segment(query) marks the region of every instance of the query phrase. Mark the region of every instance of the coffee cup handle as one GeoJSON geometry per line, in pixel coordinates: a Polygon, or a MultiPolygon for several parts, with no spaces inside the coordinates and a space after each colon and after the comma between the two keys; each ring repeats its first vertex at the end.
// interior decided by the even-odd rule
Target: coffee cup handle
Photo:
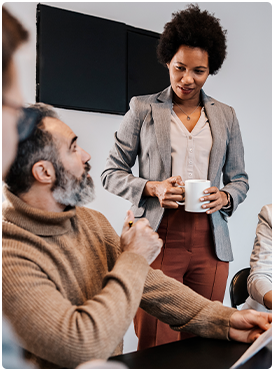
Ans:
{"type": "MultiPolygon", "coordinates": [[[[176,201],[177,204],[180,205],[185,205],[185,200],[184,202],[180,202],[176,201]]],[[[176,185],[179,187],[185,188],[185,186],[181,185],[176,185]]]]}

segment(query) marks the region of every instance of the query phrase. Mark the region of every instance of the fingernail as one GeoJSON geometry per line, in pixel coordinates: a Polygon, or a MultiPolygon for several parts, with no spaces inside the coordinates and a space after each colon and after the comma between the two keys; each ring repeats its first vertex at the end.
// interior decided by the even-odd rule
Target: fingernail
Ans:
{"type": "Polygon", "coordinates": [[[209,192],[205,190],[204,193],[207,194],[209,192]]]}
{"type": "Polygon", "coordinates": [[[204,198],[200,198],[200,201],[204,201],[204,198]]]}

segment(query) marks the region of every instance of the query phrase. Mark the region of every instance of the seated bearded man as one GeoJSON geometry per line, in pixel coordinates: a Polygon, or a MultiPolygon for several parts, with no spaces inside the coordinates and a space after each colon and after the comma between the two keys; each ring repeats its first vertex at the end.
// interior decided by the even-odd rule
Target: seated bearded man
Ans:
{"type": "Polygon", "coordinates": [[[240,311],[225,307],[221,303],[209,301],[182,284],[149,267],[160,251],[162,242],[144,218],[129,228],[128,222],[133,220],[132,212],[128,212],[120,238],[105,217],[98,212],[81,206],[93,199],[93,183],[89,173],[90,155],[78,146],[76,136],[66,124],[59,120],[50,107],[42,104],[37,104],[27,109],[36,112],[37,121],[34,133],[19,145],[17,157],[5,181],[4,192],[6,199],[3,205],[3,256],[2,260],[3,302],[3,312],[9,318],[21,340],[22,345],[39,367],[48,368],[68,367],[73,368],[86,361],[93,359],[105,359],[122,351],[122,340],[139,306],[169,325],[175,330],[184,330],[200,336],[251,342],[270,326],[271,315],[250,310],[240,311]]]}

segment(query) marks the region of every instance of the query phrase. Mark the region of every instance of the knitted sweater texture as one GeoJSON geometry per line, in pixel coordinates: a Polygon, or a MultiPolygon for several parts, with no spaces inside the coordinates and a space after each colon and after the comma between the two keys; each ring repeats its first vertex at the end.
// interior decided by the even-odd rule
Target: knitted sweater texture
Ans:
{"type": "Polygon", "coordinates": [[[25,349],[30,352],[38,365],[44,368],[73,368],[86,361],[93,359],[106,359],[112,355],[120,354],[122,350],[122,339],[132,320],[139,305],[149,313],[167,323],[175,330],[185,330],[201,336],[228,339],[229,319],[234,310],[223,306],[218,302],[212,302],[202,297],[177,281],[167,277],[160,270],[152,270],[143,257],[131,252],[119,252],[119,237],[104,216],[98,212],[84,207],[71,208],[60,213],[45,212],[29,206],[5,188],[4,192],[6,200],[3,204],[3,254],[2,258],[3,312],[11,322],[25,349]]]}

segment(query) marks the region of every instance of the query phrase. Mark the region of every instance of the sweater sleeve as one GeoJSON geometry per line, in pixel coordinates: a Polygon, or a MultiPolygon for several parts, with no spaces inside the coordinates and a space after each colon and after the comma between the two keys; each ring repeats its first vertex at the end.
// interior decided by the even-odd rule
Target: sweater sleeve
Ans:
{"type": "Polygon", "coordinates": [[[251,267],[251,271],[248,280],[248,291],[251,297],[259,303],[264,305],[263,299],[264,295],[272,289],[272,205],[268,205],[263,207],[258,217],[259,221],[257,227],[255,240],[250,262],[251,267]]]}
{"type": "Polygon", "coordinates": [[[226,307],[219,302],[215,301],[213,302],[203,297],[184,285],[173,279],[166,276],[159,270],[154,270],[150,268],[146,281],[141,303],[141,307],[150,314],[157,317],[160,320],[170,325],[173,330],[190,332],[199,336],[213,338],[224,339],[228,339],[229,325],[230,316],[234,313],[235,309],[226,307]]]}
{"type": "Polygon", "coordinates": [[[104,277],[101,291],[91,299],[86,301],[81,305],[74,305],[58,288],[58,283],[52,281],[49,277],[50,271],[45,272],[29,252],[28,244],[31,243],[31,239],[21,236],[19,242],[14,235],[12,225],[8,225],[5,229],[5,238],[3,242],[2,272],[3,290],[3,312],[9,319],[22,342],[22,346],[36,356],[57,365],[62,367],[73,368],[86,361],[93,359],[108,359],[120,343],[135,314],[140,302],[144,284],[149,267],[145,259],[133,253],[125,252],[119,256],[112,270],[104,277]],[[7,228],[13,236],[7,239],[7,228]]]}

